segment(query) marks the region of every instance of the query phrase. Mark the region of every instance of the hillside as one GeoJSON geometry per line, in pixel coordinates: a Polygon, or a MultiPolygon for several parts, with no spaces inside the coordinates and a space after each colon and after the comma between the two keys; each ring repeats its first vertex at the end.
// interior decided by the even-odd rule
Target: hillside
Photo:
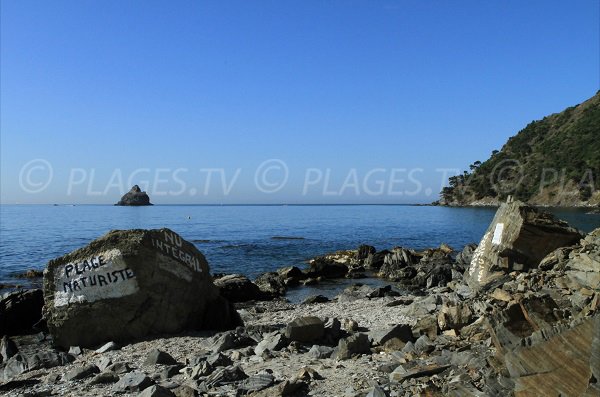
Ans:
{"type": "Polygon", "coordinates": [[[489,159],[483,162],[476,161],[463,174],[449,178],[449,186],[445,187],[440,194],[439,205],[461,206],[468,205],[496,205],[510,195],[520,200],[536,205],[563,206],[600,206],[600,192],[598,186],[600,179],[600,90],[595,96],[580,104],[531,123],[508,140],[500,151],[494,151],[489,159]]]}

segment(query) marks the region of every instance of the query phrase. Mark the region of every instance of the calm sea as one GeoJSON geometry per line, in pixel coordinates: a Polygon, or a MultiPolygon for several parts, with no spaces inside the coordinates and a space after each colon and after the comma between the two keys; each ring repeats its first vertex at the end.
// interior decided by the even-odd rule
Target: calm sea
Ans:
{"type": "MultiPolygon", "coordinates": [[[[168,227],[194,243],[206,256],[213,273],[242,273],[252,277],[264,272],[291,265],[305,266],[306,260],[314,256],[342,249],[353,249],[364,243],[374,245],[378,250],[398,246],[420,249],[446,243],[459,250],[467,243],[480,241],[496,210],[487,208],[452,208],[421,206],[367,205],[307,206],[180,206],[124,207],[93,205],[70,206],[32,205],[1,205],[0,210],[0,283],[15,282],[13,275],[28,269],[43,269],[48,261],[83,246],[112,229],[151,228],[168,227]]],[[[587,215],[583,210],[555,210],[554,214],[585,231],[600,227],[600,215],[587,215]]]]}

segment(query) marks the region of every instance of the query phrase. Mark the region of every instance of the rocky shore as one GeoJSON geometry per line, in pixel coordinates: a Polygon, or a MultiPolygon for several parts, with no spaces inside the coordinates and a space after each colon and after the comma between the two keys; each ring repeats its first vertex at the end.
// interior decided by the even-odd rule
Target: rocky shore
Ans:
{"type": "Polygon", "coordinates": [[[194,246],[167,230],[111,232],[89,246],[51,262],[44,276],[44,289],[5,294],[0,302],[0,392],[9,396],[83,395],[96,396],[361,396],[600,396],[600,228],[586,235],[547,214],[518,202],[503,204],[480,243],[466,246],[458,253],[448,246],[419,251],[399,246],[381,252],[368,245],[312,259],[307,268],[286,267],[251,280],[241,275],[207,275],[208,266],[194,246]],[[333,299],[315,295],[296,305],[285,300],[287,289],[343,278],[354,282],[333,299]],[[97,275],[94,263],[103,271],[110,268],[108,291],[100,295],[75,288],[73,282],[97,275]],[[361,279],[374,276],[390,284],[378,288],[361,284],[361,279]],[[199,285],[205,286],[188,303],[180,293],[199,285]],[[168,327],[172,310],[177,310],[178,326],[168,327]],[[96,258],[99,252],[104,254],[102,261],[85,263],[85,258],[96,258]],[[171,244],[169,249],[156,245],[159,240],[171,244]],[[128,279],[126,268],[135,276],[128,279]]]}

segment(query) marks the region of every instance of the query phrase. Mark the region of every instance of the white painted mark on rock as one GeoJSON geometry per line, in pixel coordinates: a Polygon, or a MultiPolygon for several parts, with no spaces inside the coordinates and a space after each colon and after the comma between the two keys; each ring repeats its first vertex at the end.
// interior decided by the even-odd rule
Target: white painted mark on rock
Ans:
{"type": "Polygon", "coordinates": [[[497,224],[496,224],[492,241],[492,244],[496,245],[500,245],[502,242],[503,232],[504,228],[504,224],[503,223],[499,223],[497,224]]]}
{"type": "Polygon", "coordinates": [[[91,302],[104,299],[126,296],[137,292],[139,288],[133,270],[128,268],[122,257],[121,252],[116,248],[78,262],[69,263],[56,271],[55,278],[55,289],[54,306],[59,307],[74,303],[91,302]]]}

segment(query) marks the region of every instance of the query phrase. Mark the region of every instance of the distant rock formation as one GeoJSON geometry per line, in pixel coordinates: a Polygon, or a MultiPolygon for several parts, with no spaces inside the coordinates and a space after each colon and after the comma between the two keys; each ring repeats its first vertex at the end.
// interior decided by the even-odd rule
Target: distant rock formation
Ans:
{"type": "Polygon", "coordinates": [[[122,196],[121,200],[114,205],[123,206],[146,206],[151,205],[149,197],[146,192],[141,191],[140,187],[138,185],[134,185],[129,192],[122,196]]]}

